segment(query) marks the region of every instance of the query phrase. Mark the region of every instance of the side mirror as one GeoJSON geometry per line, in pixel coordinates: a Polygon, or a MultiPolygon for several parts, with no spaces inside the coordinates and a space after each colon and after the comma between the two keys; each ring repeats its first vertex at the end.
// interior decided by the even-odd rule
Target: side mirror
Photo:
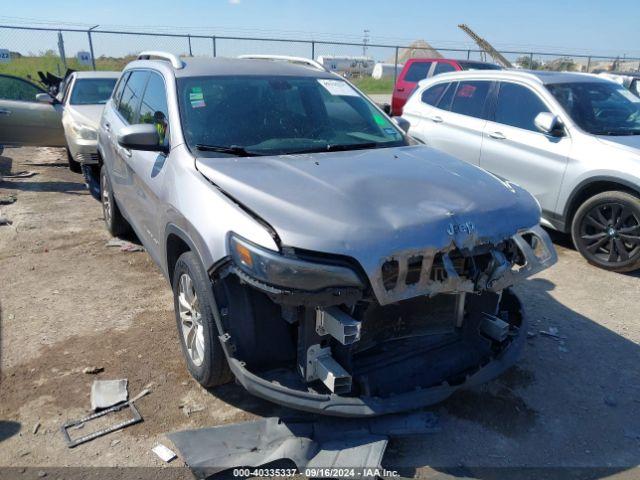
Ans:
{"type": "Polygon", "coordinates": [[[135,124],[123,128],[120,132],[117,138],[118,144],[124,148],[134,150],[147,151],[168,152],[167,147],[160,142],[160,137],[154,124],[135,124]]]}
{"type": "Polygon", "coordinates": [[[408,133],[409,129],[411,125],[410,122],[402,117],[399,117],[395,116],[397,117],[392,117],[392,121],[406,133],[408,133]]]}
{"type": "Polygon", "coordinates": [[[55,99],[50,95],[47,93],[40,93],[35,95],[36,102],[40,103],[53,104],[55,103],[55,99]]]}
{"type": "Polygon", "coordinates": [[[391,116],[391,105],[387,103],[385,103],[382,105],[382,109],[387,115],[391,116]]]}
{"type": "Polygon", "coordinates": [[[556,137],[565,136],[564,128],[561,121],[558,116],[549,112],[541,112],[535,117],[534,122],[537,129],[543,133],[556,137]]]}

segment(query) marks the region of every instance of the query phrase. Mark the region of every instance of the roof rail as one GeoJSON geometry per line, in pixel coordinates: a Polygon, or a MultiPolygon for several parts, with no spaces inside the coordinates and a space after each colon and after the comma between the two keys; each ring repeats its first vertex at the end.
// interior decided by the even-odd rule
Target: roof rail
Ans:
{"type": "Polygon", "coordinates": [[[150,57],[155,57],[169,61],[175,69],[182,69],[184,66],[184,62],[176,55],[171,53],[160,51],[143,51],[138,54],[137,59],[140,60],[148,60],[152,58],[150,57]]]}
{"type": "Polygon", "coordinates": [[[281,61],[293,63],[302,64],[323,71],[327,71],[327,69],[320,63],[314,60],[303,57],[290,56],[284,55],[271,55],[254,54],[250,55],[241,55],[237,58],[246,59],[255,59],[277,61],[281,61]]]}

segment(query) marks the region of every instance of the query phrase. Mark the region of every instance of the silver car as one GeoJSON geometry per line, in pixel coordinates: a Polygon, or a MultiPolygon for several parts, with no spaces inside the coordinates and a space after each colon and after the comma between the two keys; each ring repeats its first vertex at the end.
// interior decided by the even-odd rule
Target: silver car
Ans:
{"type": "Polygon", "coordinates": [[[640,269],[640,99],[622,86],[597,76],[588,74],[529,71],[477,71],[445,74],[421,83],[405,106],[403,118],[410,123],[410,134],[422,142],[524,187],[535,196],[541,205],[543,225],[564,232],[570,232],[577,250],[591,263],[605,269],[624,272],[640,269]]]}
{"type": "Polygon", "coordinates": [[[249,392],[291,407],[334,415],[361,416],[393,412],[438,402],[458,389],[489,380],[513,364],[526,336],[526,322],[510,285],[553,264],[557,257],[546,233],[539,227],[540,209],[534,198],[521,188],[435,150],[416,144],[388,117],[353,86],[312,61],[275,59],[181,59],[167,53],[149,52],[127,66],[102,115],[99,131],[103,212],[108,230],[118,236],[131,226],[173,287],[177,327],[190,373],[206,388],[229,381],[231,372],[249,392]]]}
{"type": "Polygon", "coordinates": [[[110,97],[120,72],[96,71],[98,72],[73,72],[64,81],[62,90],[55,98],[40,87],[27,80],[7,75],[0,75],[0,145],[66,147],[70,170],[79,173],[82,165],[97,165],[97,126],[105,103],[110,97]]]}
{"type": "Polygon", "coordinates": [[[104,105],[110,97],[120,72],[96,71],[73,72],[66,80],[64,86],[57,99],[63,107],[62,119],[67,147],[69,165],[72,171],[79,172],[81,165],[98,165],[97,142],[97,129],[104,105]]]}

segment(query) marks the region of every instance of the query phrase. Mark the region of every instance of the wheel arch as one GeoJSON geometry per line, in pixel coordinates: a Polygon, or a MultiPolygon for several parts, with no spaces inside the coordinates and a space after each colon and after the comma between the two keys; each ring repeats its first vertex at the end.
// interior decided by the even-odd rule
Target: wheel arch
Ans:
{"type": "Polygon", "coordinates": [[[597,176],[585,180],[576,187],[571,194],[566,204],[563,216],[566,230],[570,231],[574,216],[580,205],[589,198],[600,193],[608,191],[623,191],[634,195],[640,198],[640,186],[626,180],[615,177],[603,176],[597,176]]]}
{"type": "Polygon", "coordinates": [[[165,256],[166,276],[172,286],[173,282],[173,277],[175,266],[179,257],[184,253],[191,250],[198,258],[206,271],[206,265],[195,243],[187,233],[183,229],[172,223],[166,226],[165,239],[165,256]]]}

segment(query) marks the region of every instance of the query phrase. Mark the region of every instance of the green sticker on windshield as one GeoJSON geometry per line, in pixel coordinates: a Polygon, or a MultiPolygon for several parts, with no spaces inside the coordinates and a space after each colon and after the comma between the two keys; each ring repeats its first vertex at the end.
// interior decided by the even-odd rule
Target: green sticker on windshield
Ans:
{"type": "Polygon", "coordinates": [[[387,123],[383,116],[379,114],[374,114],[374,119],[377,124],[381,126],[387,125],[387,123]]]}
{"type": "Polygon", "coordinates": [[[204,96],[201,87],[197,86],[192,88],[189,94],[189,98],[192,108],[198,108],[205,107],[204,96]]]}

